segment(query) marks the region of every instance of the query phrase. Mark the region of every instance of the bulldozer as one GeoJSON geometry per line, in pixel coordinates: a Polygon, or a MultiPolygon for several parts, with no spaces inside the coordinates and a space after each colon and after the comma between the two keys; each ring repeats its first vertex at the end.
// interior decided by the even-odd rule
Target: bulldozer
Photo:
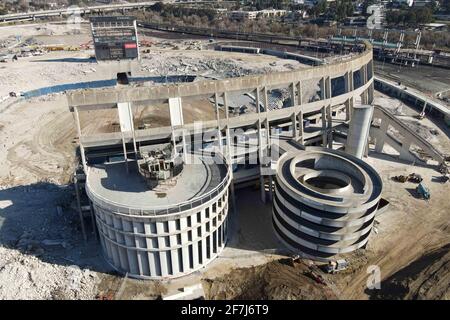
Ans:
{"type": "Polygon", "coordinates": [[[404,183],[408,181],[409,182],[416,183],[420,183],[424,180],[423,179],[420,175],[415,173],[412,173],[408,175],[400,175],[392,177],[392,181],[393,180],[397,182],[404,183]]]}

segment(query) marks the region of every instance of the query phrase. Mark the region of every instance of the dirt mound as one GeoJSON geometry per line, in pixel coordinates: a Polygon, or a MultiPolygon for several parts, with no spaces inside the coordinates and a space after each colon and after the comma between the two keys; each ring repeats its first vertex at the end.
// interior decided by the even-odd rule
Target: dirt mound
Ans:
{"type": "Polygon", "coordinates": [[[291,265],[286,264],[281,260],[277,260],[263,265],[247,268],[239,268],[224,276],[212,279],[203,279],[202,282],[206,299],[249,300],[292,300],[333,299],[337,298],[327,285],[318,283],[309,276],[310,272],[309,268],[305,264],[299,263],[291,265]]]}
{"type": "Polygon", "coordinates": [[[381,284],[381,290],[371,295],[371,299],[410,299],[429,300],[450,299],[450,244],[449,244],[428,254],[416,260],[404,268],[400,270],[385,280],[381,284]]]}

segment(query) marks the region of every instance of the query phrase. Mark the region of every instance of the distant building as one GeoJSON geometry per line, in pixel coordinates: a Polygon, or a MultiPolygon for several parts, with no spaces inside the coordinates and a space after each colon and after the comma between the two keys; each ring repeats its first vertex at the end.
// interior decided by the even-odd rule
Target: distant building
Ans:
{"type": "Polygon", "coordinates": [[[437,3],[439,6],[439,2],[434,0],[414,0],[412,6],[418,8],[428,6],[434,4],[432,3],[437,3]]]}
{"type": "Polygon", "coordinates": [[[265,17],[266,18],[281,17],[287,15],[289,12],[286,10],[267,9],[265,10],[263,10],[257,11],[257,16],[265,17]]]}
{"type": "MultiPolygon", "coordinates": [[[[293,3],[296,4],[302,4],[306,6],[307,7],[313,7],[317,4],[318,4],[320,0],[293,0],[293,3]]],[[[325,0],[328,2],[334,2],[337,0],[325,0]]]]}
{"type": "Polygon", "coordinates": [[[229,14],[229,18],[233,20],[252,20],[256,19],[258,12],[259,11],[230,11],[229,14]]]}
{"type": "Polygon", "coordinates": [[[421,26],[423,29],[430,30],[442,31],[447,29],[447,24],[443,23],[428,23],[426,24],[422,24],[421,26]]]}
{"type": "Polygon", "coordinates": [[[266,10],[254,11],[230,11],[228,14],[229,18],[233,20],[254,20],[257,18],[280,18],[286,16],[292,12],[285,10],[268,9],[264,9],[266,10]]]}
{"type": "Polygon", "coordinates": [[[366,18],[363,16],[351,16],[353,17],[349,17],[345,18],[344,23],[344,25],[351,26],[366,26],[367,22],[366,18]]]}
{"type": "Polygon", "coordinates": [[[413,5],[414,1],[415,0],[394,0],[393,2],[398,5],[402,5],[404,4],[410,7],[413,5]]]}

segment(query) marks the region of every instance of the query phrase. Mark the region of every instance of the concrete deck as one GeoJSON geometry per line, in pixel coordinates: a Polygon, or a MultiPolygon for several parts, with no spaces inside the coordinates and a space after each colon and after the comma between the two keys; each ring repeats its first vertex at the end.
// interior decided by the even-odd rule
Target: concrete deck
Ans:
{"type": "Polygon", "coordinates": [[[176,204],[192,199],[210,190],[220,183],[221,179],[212,179],[214,173],[211,167],[219,167],[215,164],[207,164],[201,161],[196,164],[186,164],[180,174],[168,183],[163,183],[151,190],[142,176],[137,172],[137,168],[130,169],[130,174],[126,172],[125,162],[112,163],[97,165],[90,167],[87,179],[90,190],[100,197],[110,200],[123,207],[157,207],[176,204]]]}

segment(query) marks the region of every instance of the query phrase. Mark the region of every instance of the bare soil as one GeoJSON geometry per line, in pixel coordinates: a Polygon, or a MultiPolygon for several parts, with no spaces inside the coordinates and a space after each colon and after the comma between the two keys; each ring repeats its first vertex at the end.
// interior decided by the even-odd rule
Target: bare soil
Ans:
{"type": "Polygon", "coordinates": [[[248,300],[293,300],[338,299],[330,287],[325,284],[317,283],[309,274],[310,270],[304,263],[295,263],[291,265],[285,262],[287,259],[269,262],[265,264],[248,268],[239,268],[232,271],[224,276],[212,279],[203,279],[202,283],[205,293],[205,299],[248,300]]]}
{"type": "Polygon", "coordinates": [[[395,273],[386,279],[381,284],[381,290],[372,290],[370,297],[372,299],[391,299],[438,300],[450,300],[450,243],[440,248],[432,251],[421,257],[395,273]]]}

